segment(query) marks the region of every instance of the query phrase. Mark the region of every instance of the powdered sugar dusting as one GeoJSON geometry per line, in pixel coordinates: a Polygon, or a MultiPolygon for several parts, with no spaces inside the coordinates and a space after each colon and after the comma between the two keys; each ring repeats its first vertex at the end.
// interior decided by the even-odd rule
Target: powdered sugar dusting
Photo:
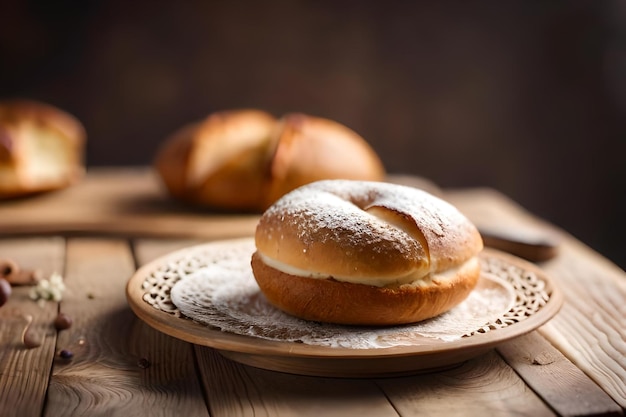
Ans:
{"type": "Polygon", "coordinates": [[[323,191],[316,193],[313,201],[307,189],[300,189],[291,193],[288,199],[280,200],[266,212],[266,216],[271,217],[281,217],[281,225],[285,228],[295,228],[303,245],[308,245],[314,243],[306,239],[315,239],[315,243],[325,243],[330,240],[335,241],[345,240],[350,237],[353,242],[347,242],[348,245],[354,245],[375,244],[380,241],[400,242],[404,243],[408,238],[405,232],[378,220],[374,217],[368,215],[358,206],[334,193],[323,191]],[[319,233],[321,229],[326,233],[319,233]],[[350,233],[346,233],[349,229],[350,233]]]}
{"type": "Polygon", "coordinates": [[[424,338],[434,338],[444,341],[454,341],[476,332],[479,328],[510,309],[515,299],[514,293],[507,283],[494,276],[484,275],[477,287],[464,302],[452,310],[436,318],[412,325],[378,328],[343,326],[304,321],[288,315],[269,304],[256,284],[250,265],[250,258],[255,248],[252,240],[217,246],[210,252],[203,253],[207,265],[180,279],[171,290],[171,300],[184,315],[207,326],[231,333],[284,342],[296,342],[312,345],[358,349],[374,349],[414,345],[424,342],[424,338]]]}
{"type": "MultiPolygon", "coordinates": [[[[440,272],[473,256],[482,248],[482,241],[473,224],[454,207],[448,203],[419,189],[389,183],[342,180],[327,180],[308,184],[285,195],[266,211],[260,220],[257,236],[263,244],[259,247],[263,254],[273,259],[301,259],[297,253],[320,247],[330,247],[342,253],[346,265],[359,265],[363,257],[362,253],[392,252],[398,255],[397,259],[419,259],[424,248],[429,255],[431,271],[440,272]],[[375,215],[376,209],[393,213],[415,225],[406,229],[375,215]],[[439,270],[438,261],[446,261],[439,270]]],[[[336,270],[321,271],[333,275],[341,275],[342,271],[336,270]]],[[[377,273],[385,276],[387,267],[381,266],[377,273]]],[[[373,270],[376,264],[369,262],[369,269],[373,270]]]]}

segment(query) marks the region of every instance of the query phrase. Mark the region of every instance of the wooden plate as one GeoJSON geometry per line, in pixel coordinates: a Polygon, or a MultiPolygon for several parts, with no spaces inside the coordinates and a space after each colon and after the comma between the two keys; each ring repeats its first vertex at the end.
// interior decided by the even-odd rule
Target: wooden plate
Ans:
{"type": "MultiPolygon", "coordinates": [[[[155,260],[139,269],[130,279],[126,289],[129,305],[138,317],[159,331],[189,342],[217,349],[223,356],[247,365],[272,370],[305,375],[343,377],[385,377],[427,372],[452,367],[491,349],[499,343],[527,333],[541,326],[557,313],[563,302],[561,293],[548,276],[533,264],[510,255],[485,248],[481,256],[483,274],[475,292],[485,294],[498,293],[500,298],[507,297],[500,311],[491,311],[482,318],[480,310],[473,313],[469,330],[455,336],[451,328],[448,338],[422,333],[422,324],[384,328],[385,337],[393,342],[383,347],[340,347],[264,336],[243,334],[208,323],[200,323],[185,316],[171,300],[171,289],[178,283],[204,273],[209,265],[214,265],[224,251],[242,254],[233,261],[247,267],[253,248],[252,239],[247,238],[213,242],[180,250],[155,260]],[[393,343],[396,332],[401,343],[393,343]]],[[[346,327],[338,332],[360,332],[362,328],[346,327]]],[[[318,328],[323,330],[326,325],[318,324],[318,328]]],[[[375,332],[379,329],[368,329],[375,332]]]]}

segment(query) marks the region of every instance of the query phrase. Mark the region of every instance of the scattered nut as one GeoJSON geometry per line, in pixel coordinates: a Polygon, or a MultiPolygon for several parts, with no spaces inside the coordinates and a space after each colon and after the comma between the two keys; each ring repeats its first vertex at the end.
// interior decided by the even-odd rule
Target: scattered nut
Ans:
{"type": "Polygon", "coordinates": [[[35,285],[42,277],[41,270],[21,269],[17,263],[10,259],[6,258],[0,260],[0,278],[5,278],[11,285],[35,285]]]}
{"type": "Polygon", "coordinates": [[[39,334],[31,329],[26,328],[28,329],[23,333],[23,338],[22,336],[24,346],[30,349],[31,348],[39,347],[42,343],[42,340],[39,334]]]}
{"type": "Polygon", "coordinates": [[[42,278],[42,274],[40,270],[19,270],[19,271],[8,276],[6,278],[11,284],[16,285],[36,285],[42,278]]]}
{"type": "Polygon", "coordinates": [[[18,273],[19,271],[19,266],[15,262],[10,259],[0,259],[0,277],[5,278],[10,277],[10,276],[18,273]]]}
{"type": "Polygon", "coordinates": [[[67,315],[63,313],[59,313],[56,318],[54,322],[54,325],[57,330],[64,330],[70,328],[73,322],[73,320],[67,315]]]}
{"type": "Polygon", "coordinates": [[[8,300],[12,292],[12,289],[10,283],[4,278],[0,278],[0,307],[5,304],[8,300]]]}

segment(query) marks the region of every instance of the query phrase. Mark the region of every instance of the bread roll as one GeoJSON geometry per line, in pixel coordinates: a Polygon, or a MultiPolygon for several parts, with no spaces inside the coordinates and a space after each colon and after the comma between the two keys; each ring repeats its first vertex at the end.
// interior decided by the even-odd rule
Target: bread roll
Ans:
{"type": "Polygon", "coordinates": [[[379,182],[340,180],[326,180],[303,186],[282,197],[262,215],[255,233],[256,251],[252,257],[251,264],[256,281],[270,303],[290,314],[307,320],[352,325],[391,325],[418,322],[438,315],[457,305],[466,298],[475,286],[480,275],[480,266],[477,256],[483,246],[481,237],[474,225],[454,207],[440,199],[415,188],[379,182]]]}
{"type": "Polygon", "coordinates": [[[339,123],[326,119],[299,114],[288,114],[278,120],[268,113],[258,110],[233,110],[214,113],[198,123],[185,126],[165,141],[156,154],[155,166],[170,194],[175,198],[198,205],[226,210],[259,212],[264,210],[284,194],[300,186],[317,180],[335,178],[370,180],[382,180],[385,173],[380,159],[362,137],[339,123]]]}
{"type": "Polygon", "coordinates": [[[0,101],[0,198],[14,197],[67,187],[81,178],[84,172],[84,149],[86,136],[84,128],[76,118],[57,108],[47,104],[25,100],[0,101]]]}
{"type": "Polygon", "coordinates": [[[240,110],[215,113],[200,122],[183,127],[166,141],[158,152],[155,161],[155,166],[170,194],[177,199],[198,205],[230,210],[257,210],[261,205],[265,184],[265,172],[271,159],[270,139],[276,124],[276,119],[268,113],[256,110],[240,110]]]}

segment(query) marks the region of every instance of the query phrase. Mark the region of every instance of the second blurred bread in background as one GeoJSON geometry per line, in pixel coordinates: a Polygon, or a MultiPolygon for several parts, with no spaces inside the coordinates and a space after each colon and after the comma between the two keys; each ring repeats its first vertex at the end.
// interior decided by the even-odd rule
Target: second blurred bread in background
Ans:
{"type": "Polygon", "coordinates": [[[264,111],[252,109],[219,111],[198,122],[185,126],[166,139],[157,153],[154,164],[171,197],[196,205],[223,210],[260,212],[264,210],[284,194],[298,187],[314,181],[325,179],[344,179],[382,181],[385,177],[385,169],[379,157],[365,139],[347,127],[335,121],[298,113],[287,114],[279,119],[264,111]]]}
{"type": "Polygon", "coordinates": [[[49,191],[63,189],[79,181],[83,176],[85,170],[84,159],[86,136],[85,128],[77,118],[61,109],[49,104],[32,100],[20,99],[0,101],[0,199],[19,197],[49,191]]]}

